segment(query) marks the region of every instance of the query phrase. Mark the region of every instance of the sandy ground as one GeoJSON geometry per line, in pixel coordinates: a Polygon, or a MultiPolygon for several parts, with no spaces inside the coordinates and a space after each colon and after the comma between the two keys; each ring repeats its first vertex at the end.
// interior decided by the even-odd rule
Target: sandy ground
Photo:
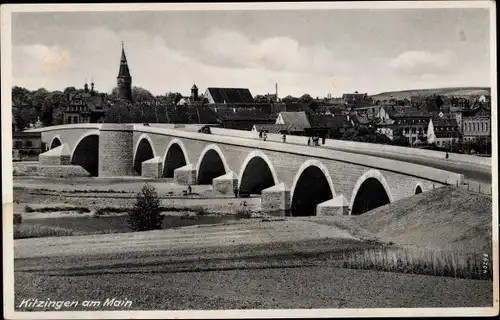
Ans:
{"type": "MultiPolygon", "coordinates": [[[[24,213],[26,204],[35,209],[42,207],[64,207],[79,206],[89,208],[90,210],[108,207],[132,207],[135,201],[135,197],[146,181],[154,186],[160,198],[162,206],[167,207],[171,206],[180,207],[197,207],[201,206],[212,212],[231,213],[244,209],[252,211],[260,211],[260,197],[245,198],[223,197],[214,197],[211,185],[192,185],[192,195],[186,196],[182,194],[188,187],[173,183],[170,179],[148,180],[137,178],[75,178],[70,180],[64,179],[50,179],[35,177],[15,177],[14,182],[14,213],[24,213]]],[[[44,216],[57,216],[58,214],[46,215],[44,216]]]]}

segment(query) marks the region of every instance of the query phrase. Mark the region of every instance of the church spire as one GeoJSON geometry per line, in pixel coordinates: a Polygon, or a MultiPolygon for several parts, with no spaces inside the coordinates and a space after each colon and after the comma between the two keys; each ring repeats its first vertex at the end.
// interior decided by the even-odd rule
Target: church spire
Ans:
{"type": "Polygon", "coordinates": [[[120,63],[119,73],[117,78],[117,82],[118,92],[119,96],[130,101],[132,100],[132,80],[129,69],[125,53],[123,41],[122,42],[122,49],[120,63]]]}
{"type": "Polygon", "coordinates": [[[124,47],[123,40],[122,42],[122,49],[120,63],[120,67],[118,77],[130,77],[130,74],[126,57],[124,47]]]}

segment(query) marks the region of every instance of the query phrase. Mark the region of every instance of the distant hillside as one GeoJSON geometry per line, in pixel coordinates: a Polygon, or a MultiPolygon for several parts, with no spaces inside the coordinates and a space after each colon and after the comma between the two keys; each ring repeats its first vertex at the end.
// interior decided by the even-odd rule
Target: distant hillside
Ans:
{"type": "Polygon", "coordinates": [[[468,96],[483,95],[481,94],[489,95],[492,89],[488,87],[456,87],[454,88],[447,88],[425,89],[418,89],[398,91],[383,92],[375,95],[370,96],[375,100],[381,100],[379,101],[387,100],[392,98],[399,99],[409,98],[413,96],[433,95],[434,94],[446,96],[457,96],[462,95],[468,96]]]}

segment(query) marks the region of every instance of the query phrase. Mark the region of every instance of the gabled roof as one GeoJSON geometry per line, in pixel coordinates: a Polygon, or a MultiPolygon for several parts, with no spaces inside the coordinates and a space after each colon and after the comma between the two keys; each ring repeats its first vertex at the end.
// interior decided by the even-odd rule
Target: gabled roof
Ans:
{"type": "Polygon", "coordinates": [[[218,118],[222,120],[251,121],[268,121],[272,122],[275,120],[267,114],[261,110],[256,108],[243,108],[221,107],[216,107],[210,106],[211,110],[215,113],[218,118]]]}
{"type": "Polygon", "coordinates": [[[278,124],[255,124],[254,126],[257,132],[258,131],[264,131],[270,133],[281,133],[288,130],[287,129],[286,126],[278,124]]]}
{"type": "Polygon", "coordinates": [[[430,113],[424,110],[420,110],[409,107],[401,106],[384,106],[384,108],[391,118],[402,117],[431,117],[430,113]]]}
{"type": "Polygon", "coordinates": [[[303,111],[299,111],[301,112],[280,112],[278,116],[282,119],[288,130],[289,131],[304,131],[305,128],[309,128],[311,127],[309,121],[305,112],[303,111]]]}
{"type": "Polygon", "coordinates": [[[458,129],[458,125],[456,119],[457,118],[445,116],[441,117],[437,116],[438,115],[433,115],[432,120],[433,125],[435,128],[438,127],[457,127],[458,129]]]}
{"type": "Polygon", "coordinates": [[[321,128],[330,129],[344,127],[351,127],[351,125],[346,116],[335,116],[335,117],[327,115],[315,115],[311,116],[311,128],[321,128]]]}
{"type": "Polygon", "coordinates": [[[207,89],[209,92],[215,103],[229,103],[227,104],[236,103],[254,103],[254,100],[249,90],[245,88],[217,88],[211,87],[207,89]]]}

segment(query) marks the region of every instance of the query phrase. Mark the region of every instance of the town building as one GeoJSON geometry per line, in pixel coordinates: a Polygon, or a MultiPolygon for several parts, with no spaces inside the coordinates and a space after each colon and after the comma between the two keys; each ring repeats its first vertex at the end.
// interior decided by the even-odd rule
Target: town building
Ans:
{"type": "Polygon", "coordinates": [[[310,129],[311,127],[309,120],[305,111],[300,111],[298,112],[280,112],[275,122],[277,124],[286,126],[286,130],[289,134],[298,135],[305,135],[305,129],[310,129]]]}
{"type": "Polygon", "coordinates": [[[67,98],[68,104],[64,107],[63,116],[63,124],[80,123],[100,123],[104,122],[105,110],[105,94],[100,94],[94,91],[94,84],[92,81],[90,91],[87,83],[85,83],[83,92],[77,92],[69,93],[67,98]]]}
{"type": "Polygon", "coordinates": [[[384,134],[392,140],[396,136],[402,135],[402,136],[406,137],[411,144],[415,143],[418,140],[423,140],[427,132],[429,121],[432,116],[432,114],[426,111],[403,106],[382,106],[377,116],[380,119],[377,125],[377,131],[384,134]]]}
{"type": "Polygon", "coordinates": [[[467,142],[470,142],[491,137],[491,111],[483,107],[480,107],[473,110],[463,112],[462,125],[463,140],[467,142]]]}
{"type": "Polygon", "coordinates": [[[341,115],[336,116],[328,115],[314,115],[310,117],[310,128],[306,128],[305,131],[308,136],[316,136],[328,138],[339,138],[344,132],[353,127],[353,123],[349,116],[341,115]]]}
{"type": "Polygon", "coordinates": [[[230,104],[234,105],[237,104],[241,105],[250,104],[254,104],[255,102],[251,94],[249,89],[245,88],[220,88],[210,87],[206,89],[204,96],[207,99],[209,104],[230,104]]]}
{"type": "Polygon", "coordinates": [[[369,97],[367,93],[359,93],[356,91],[352,93],[343,94],[342,99],[346,103],[344,104],[351,105],[364,106],[373,104],[373,100],[369,97]]]}
{"type": "Polygon", "coordinates": [[[258,108],[242,107],[232,107],[225,105],[209,105],[209,107],[217,117],[217,121],[220,126],[224,128],[244,130],[251,130],[255,124],[273,124],[276,120],[265,112],[258,108]]]}
{"type": "Polygon", "coordinates": [[[18,161],[23,160],[27,161],[32,160],[37,160],[39,154],[45,151],[45,145],[42,141],[40,132],[26,132],[16,131],[12,133],[12,139],[13,143],[12,148],[12,153],[13,161],[18,161]]]}
{"type": "Polygon", "coordinates": [[[450,148],[453,144],[457,144],[461,138],[461,134],[456,120],[454,117],[450,117],[440,113],[438,116],[434,115],[429,121],[427,132],[427,143],[431,144],[435,144],[440,147],[446,148],[450,148]]]}

